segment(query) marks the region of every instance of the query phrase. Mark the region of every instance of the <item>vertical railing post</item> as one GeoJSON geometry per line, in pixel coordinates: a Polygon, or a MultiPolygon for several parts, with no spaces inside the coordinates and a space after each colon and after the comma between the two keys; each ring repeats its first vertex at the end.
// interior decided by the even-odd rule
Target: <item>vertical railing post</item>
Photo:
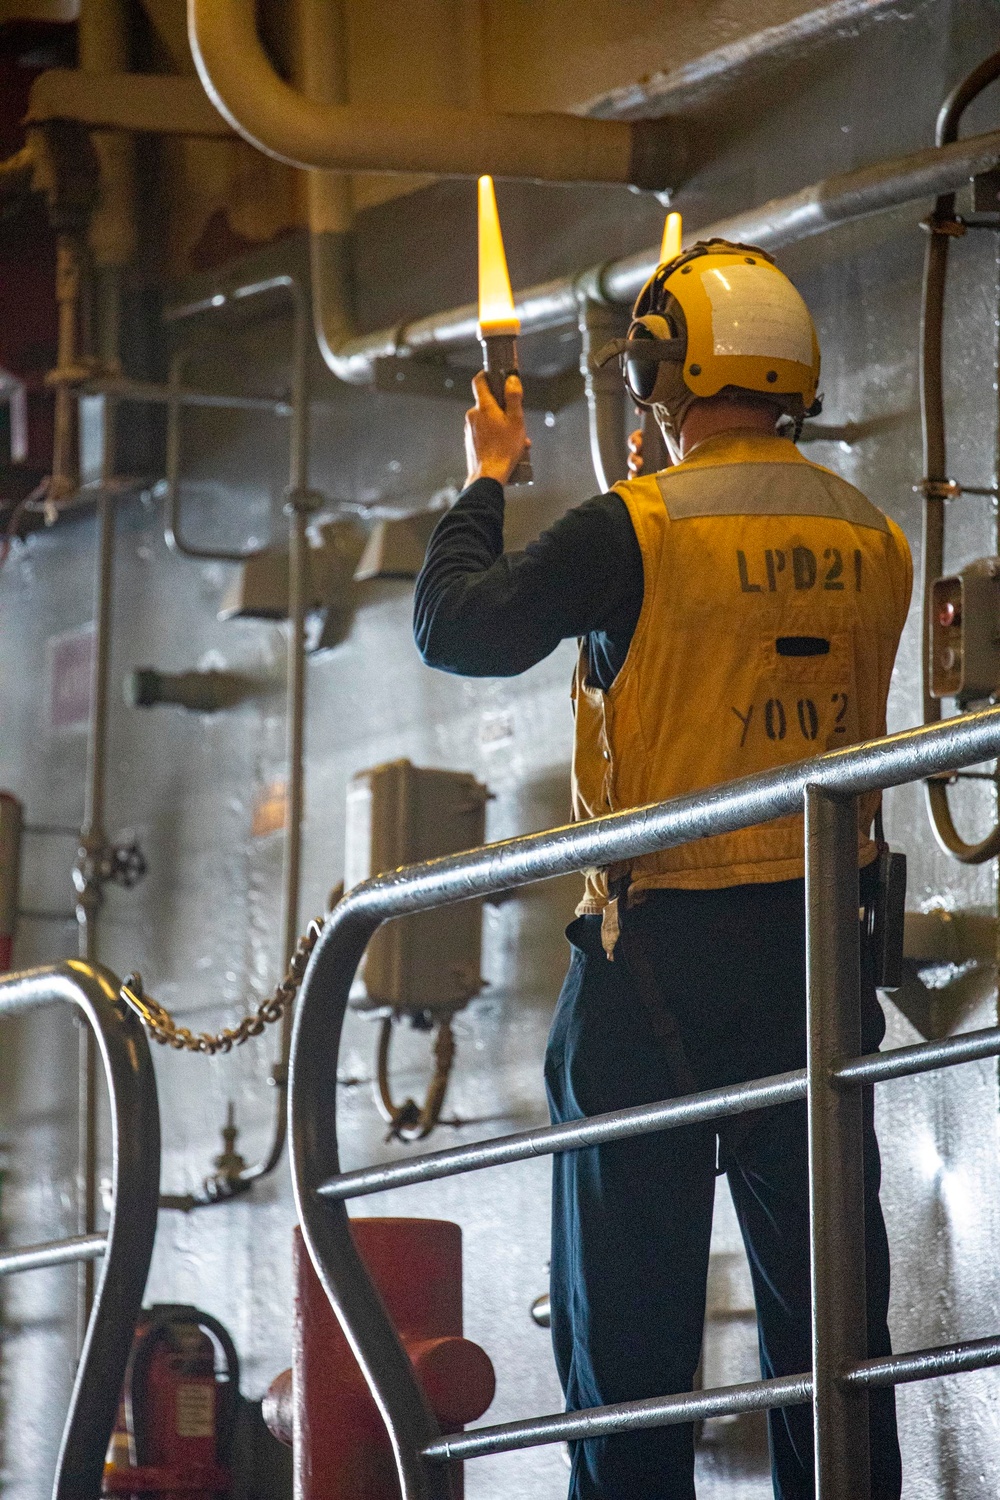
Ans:
{"type": "Polygon", "coordinates": [[[857,1089],[836,1089],[830,1081],[834,1062],[860,1052],[860,937],[858,879],[858,818],[856,798],[834,796],[815,786],[807,786],[805,796],[808,1035],[808,1091],[816,1500],[870,1500],[870,1479],[867,1393],[846,1393],[838,1383],[841,1370],[867,1356],[862,1101],[857,1089]]]}

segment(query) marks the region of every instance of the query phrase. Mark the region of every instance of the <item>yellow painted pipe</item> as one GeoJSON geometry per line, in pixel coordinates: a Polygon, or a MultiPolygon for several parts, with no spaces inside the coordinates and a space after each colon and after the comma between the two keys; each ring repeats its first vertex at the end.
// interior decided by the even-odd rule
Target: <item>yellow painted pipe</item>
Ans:
{"type": "Polygon", "coordinates": [[[610,181],[664,190],[679,185],[683,154],[678,126],[668,120],[629,122],[590,119],[566,114],[496,114],[447,107],[419,108],[386,103],[377,107],[327,103],[309,98],[278,76],[259,39],[253,0],[188,0],[189,39],[199,76],[216,108],[245,139],[267,154],[292,166],[348,171],[429,173],[447,176],[493,176],[560,181],[610,181]]]}

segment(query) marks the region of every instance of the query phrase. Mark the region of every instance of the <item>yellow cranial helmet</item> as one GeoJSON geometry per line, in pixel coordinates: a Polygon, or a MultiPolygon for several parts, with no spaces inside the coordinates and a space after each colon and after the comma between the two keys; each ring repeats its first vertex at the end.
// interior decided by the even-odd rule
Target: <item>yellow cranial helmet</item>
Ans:
{"type": "Polygon", "coordinates": [[[820,353],[812,317],[800,294],[768,254],[754,247],[713,240],[701,243],[659,267],[638,295],[623,355],[623,368],[628,389],[639,406],[651,407],[675,434],[693,400],[713,396],[728,387],[761,394],[799,425],[806,414],[816,414],[820,353]]]}

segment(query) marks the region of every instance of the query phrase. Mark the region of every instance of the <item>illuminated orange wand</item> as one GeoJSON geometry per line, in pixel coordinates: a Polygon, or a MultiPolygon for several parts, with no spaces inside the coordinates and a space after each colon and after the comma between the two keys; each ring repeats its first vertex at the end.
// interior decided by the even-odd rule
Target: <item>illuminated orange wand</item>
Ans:
{"type": "MultiPolygon", "coordinates": [[[[518,371],[516,341],[520,324],[515,312],[492,179],[483,175],[478,181],[478,226],[479,272],[478,329],[484,356],[484,368],[489,388],[500,407],[505,410],[505,386],[508,375],[518,371]]],[[[533,482],[533,472],[526,451],[509,478],[509,484],[528,484],[533,482]]]]}

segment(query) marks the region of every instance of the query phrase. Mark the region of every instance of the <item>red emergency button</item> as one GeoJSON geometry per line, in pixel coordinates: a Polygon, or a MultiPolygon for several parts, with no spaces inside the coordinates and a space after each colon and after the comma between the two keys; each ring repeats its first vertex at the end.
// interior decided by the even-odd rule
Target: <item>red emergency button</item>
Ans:
{"type": "Polygon", "coordinates": [[[955,603],[949,600],[942,603],[938,611],[938,622],[940,626],[946,628],[954,625],[958,623],[960,619],[959,611],[955,603]]]}

